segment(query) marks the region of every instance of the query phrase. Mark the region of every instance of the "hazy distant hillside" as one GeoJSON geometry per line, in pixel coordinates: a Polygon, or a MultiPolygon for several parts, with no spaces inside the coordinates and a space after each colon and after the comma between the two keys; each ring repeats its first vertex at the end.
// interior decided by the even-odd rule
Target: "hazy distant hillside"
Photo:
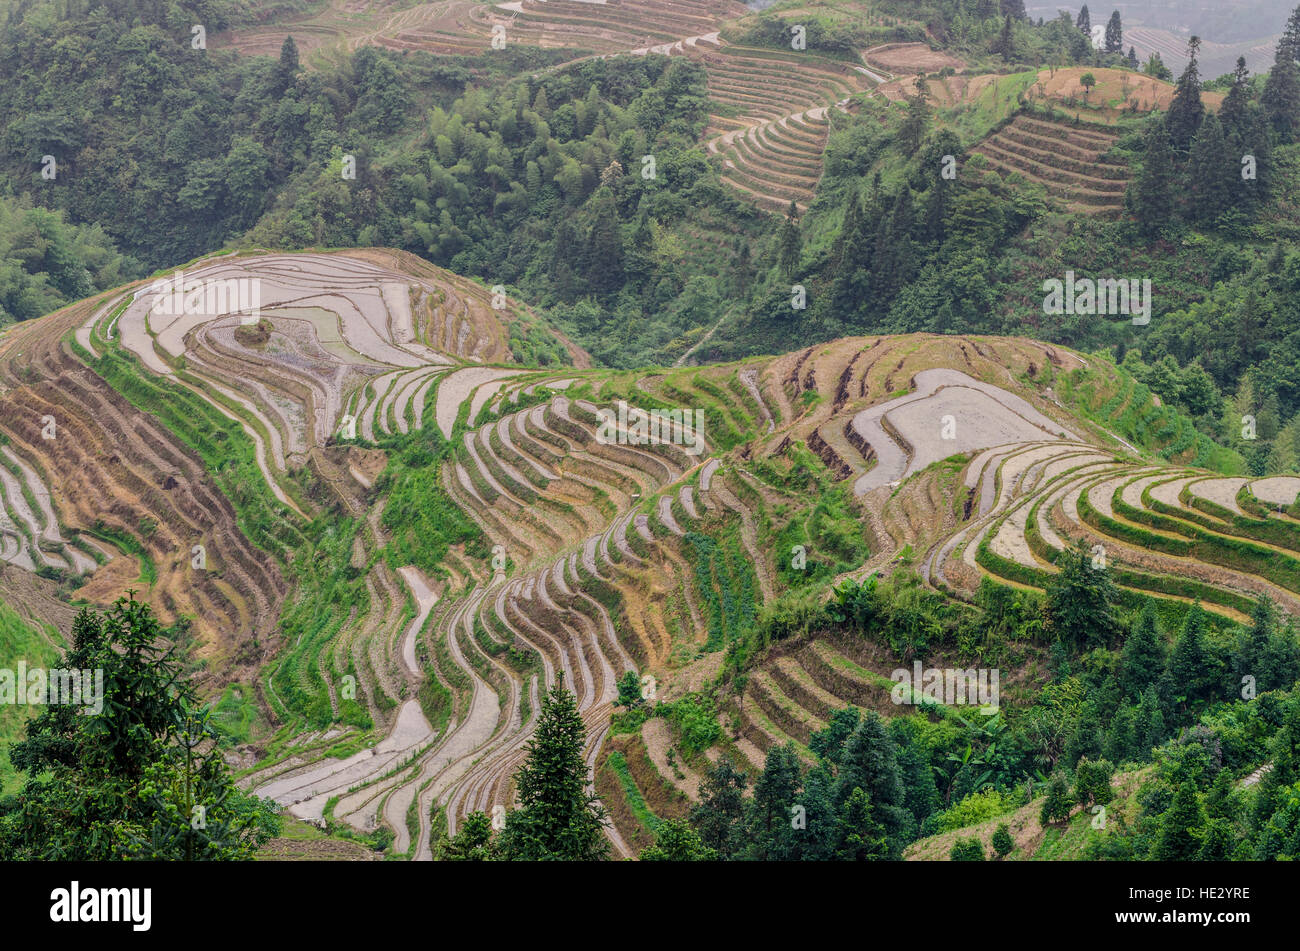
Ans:
{"type": "MultiPolygon", "coordinates": [[[[1245,56],[1252,72],[1263,72],[1271,65],[1273,49],[1278,37],[1277,26],[1284,22],[1291,8],[1288,0],[1177,0],[1171,3],[1158,0],[1117,1],[1091,4],[1090,11],[1092,23],[1105,23],[1112,10],[1119,10],[1124,27],[1125,47],[1132,45],[1143,61],[1153,52],[1158,52],[1171,69],[1178,70],[1185,64],[1186,38],[1194,33],[1206,41],[1202,53],[1202,76],[1211,78],[1231,71],[1238,56],[1245,56]]],[[[1030,2],[1025,5],[1028,15],[1048,19],[1064,8],[1076,17],[1082,2],[1074,4],[1030,2]]]]}

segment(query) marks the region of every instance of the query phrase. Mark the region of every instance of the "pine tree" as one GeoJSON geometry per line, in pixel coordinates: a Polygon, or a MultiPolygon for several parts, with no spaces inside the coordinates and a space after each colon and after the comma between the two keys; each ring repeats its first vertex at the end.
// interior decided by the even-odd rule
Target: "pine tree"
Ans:
{"type": "Polygon", "coordinates": [[[537,726],[525,749],[528,756],[515,777],[520,807],[509,813],[498,842],[502,857],[513,860],[596,860],[606,858],[609,846],[603,832],[606,821],[605,811],[595,794],[587,791],[588,771],[584,756],[586,729],[573,694],[559,682],[543,697],[537,726]]]}
{"type": "Polygon", "coordinates": [[[982,861],[986,859],[981,843],[976,837],[967,839],[958,839],[954,844],[950,852],[950,860],[955,861],[982,861]]]}
{"type": "Polygon", "coordinates": [[[717,852],[705,845],[698,834],[685,819],[668,819],[659,826],[654,844],[642,850],[639,857],[641,861],[668,861],[672,862],[695,861],[715,861],[718,857],[717,852]]]}
{"type": "Polygon", "coordinates": [[[1072,767],[1084,758],[1097,758],[1101,757],[1103,743],[1100,717],[1094,703],[1087,702],[1082,705],[1080,714],[1066,747],[1065,760],[1072,767]]]}
{"type": "Polygon", "coordinates": [[[736,770],[727,759],[723,758],[706,775],[700,786],[700,801],[691,811],[690,820],[706,847],[716,852],[724,860],[732,859],[743,847],[744,790],[747,784],[747,775],[736,770]]]}
{"type": "Polygon", "coordinates": [[[1119,11],[1114,10],[1109,19],[1105,31],[1104,49],[1108,53],[1122,53],[1122,26],[1119,11]]]}
{"type": "Polygon", "coordinates": [[[1149,125],[1146,138],[1145,156],[1141,170],[1134,179],[1126,198],[1139,226],[1144,233],[1155,234],[1164,228],[1172,216],[1173,204],[1173,154],[1167,129],[1164,123],[1156,121],[1149,125]]]}
{"type": "Polygon", "coordinates": [[[1013,61],[1016,54],[1011,15],[1007,15],[1004,19],[1002,30],[991,51],[1000,54],[1005,62],[1009,63],[1013,61]]]}
{"type": "Polygon", "coordinates": [[[991,844],[998,859],[1003,859],[1014,850],[1015,844],[1012,836],[1006,823],[999,824],[992,837],[991,844]]]}
{"type": "Polygon", "coordinates": [[[856,787],[863,788],[873,806],[873,812],[889,837],[892,858],[900,855],[913,824],[912,818],[905,807],[905,798],[898,766],[896,746],[886,730],[883,720],[875,711],[868,711],[846,742],[838,776],[836,800],[842,807],[856,787]]]}
{"type": "Polygon", "coordinates": [[[1193,142],[1188,163],[1188,218],[1201,222],[1212,222],[1230,207],[1232,196],[1232,184],[1236,166],[1228,150],[1220,120],[1212,113],[1205,118],[1193,142]]]}
{"type": "Polygon", "coordinates": [[[1218,118],[1222,125],[1224,135],[1233,146],[1235,151],[1244,143],[1250,119],[1248,115],[1251,87],[1245,57],[1239,57],[1233,74],[1233,82],[1218,112],[1218,118]]]}
{"type": "Polygon", "coordinates": [[[1113,717],[1108,731],[1104,748],[1104,757],[1114,763],[1123,763],[1142,758],[1137,750],[1134,707],[1122,703],[1113,717]]]}
{"type": "Polygon", "coordinates": [[[1155,686],[1149,686],[1143,693],[1135,719],[1134,730],[1137,743],[1141,753],[1140,758],[1144,763],[1151,760],[1151,751],[1164,741],[1166,734],[1165,722],[1155,686]]]}
{"type": "Polygon", "coordinates": [[[1270,71],[1261,96],[1261,103],[1270,124],[1284,144],[1294,140],[1300,127],[1300,73],[1293,58],[1279,46],[1273,67],[1270,71]]]}
{"type": "Polygon", "coordinates": [[[1060,772],[1053,774],[1049,782],[1047,795],[1040,812],[1040,824],[1045,827],[1051,824],[1068,820],[1072,807],[1068,783],[1064,775],[1060,772]]]}
{"type": "Polygon", "coordinates": [[[1189,610],[1185,618],[1182,631],[1169,658],[1167,670],[1174,685],[1185,705],[1206,698],[1215,679],[1213,672],[1214,661],[1205,642],[1205,615],[1198,602],[1189,610]]]}
{"type": "Polygon", "coordinates": [[[1188,41],[1188,62],[1177,82],[1173,98],[1166,116],[1166,122],[1172,147],[1179,152],[1188,152],[1205,114],[1199,77],[1198,54],[1201,42],[1199,37],[1193,36],[1188,41]]]}
{"type": "Polygon", "coordinates": [[[1120,682],[1129,697],[1138,698],[1147,688],[1155,683],[1166,664],[1165,652],[1157,625],[1156,612],[1152,603],[1148,602],[1144,607],[1125,642],[1121,657],[1120,682]]]}
{"type": "Polygon", "coordinates": [[[791,743],[768,750],[764,769],[754,784],[753,795],[749,809],[747,854],[754,859],[765,861],[783,861],[795,859],[794,845],[790,840],[790,809],[797,797],[800,785],[801,769],[799,757],[791,743]]]}
{"type": "Polygon", "coordinates": [[[1081,8],[1075,22],[1076,28],[1085,35],[1091,36],[1091,24],[1089,10],[1085,3],[1081,8]]]}
{"type": "Polygon", "coordinates": [[[1195,859],[1201,846],[1197,834],[1205,822],[1205,815],[1193,782],[1185,782],[1176,790],[1170,807],[1161,819],[1160,832],[1150,857],[1157,861],[1187,861],[1195,859]]]}
{"type": "Polygon", "coordinates": [[[1045,612],[1048,629],[1059,639],[1080,648],[1105,647],[1113,640],[1118,628],[1112,606],[1117,596],[1117,590],[1111,578],[1109,567],[1095,566],[1091,551],[1081,539],[1075,546],[1063,552],[1057,562],[1059,570],[1047,588],[1045,612]]]}
{"type": "Polygon", "coordinates": [[[855,787],[842,805],[838,822],[838,837],[839,843],[834,857],[846,861],[882,861],[890,858],[890,846],[883,825],[875,818],[872,804],[868,795],[861,787],[855,787]]]}
{"type": "Polygon", "coordinates": [[[1127,56],[1127,64],[1129,68],[1136,71],[1140,69],[1140,63],[1135,51],[1135,48],[1131,46],[1127,56]]]}
{"type": "Polygon", "coordinates": [[[300,67],[298,49],[293,38],[290,34],[284,40],[281,48],[277,70],[277,76],[281,90],[286,89],[294,83],[300,67]]]}
{"type": "Polygon", "coordinates": [[[785,281],[793,281],[798,273],[800,261],[802,241],[798,220],[798,210],[795,202],[791,199],[778,239],[778,266],[785,281]]]}

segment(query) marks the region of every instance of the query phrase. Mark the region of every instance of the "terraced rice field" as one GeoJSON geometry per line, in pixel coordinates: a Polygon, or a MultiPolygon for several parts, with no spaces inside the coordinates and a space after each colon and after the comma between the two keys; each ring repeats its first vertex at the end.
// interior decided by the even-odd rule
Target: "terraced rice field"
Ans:
{"type": "Polygon", "coordinates": [[[706,136],[709,151],[722,157],[722,179],[746,197],[769,210],[783,211],[793,199],[801,211],[810,201],[821,173],[822,157],[829,129],[829,111],[872,84],[862,73],[844,64],[796,52],[781,52],[728,46],[718,51],[696,54],[706,69],[710,100],[720,106],[711,116],[706,136]]]}
{"type": "MultiPolygon", "coordinates": [[[[83,596],[108,602],[134,581],[167,617],[194,617],[208,692],[238,682],[272,729],[241,780],[308,822],[328,817],[367,832],[388,827],[398,856],[432,858],[435,811],[453,834],[468,812],[514,806],[514,782],[545,691],[559,680],[574,692],[588,731],[590,779],[616,820],[607,832],[616,855],[633,854],[662,819],[681,814],[698,790],[699,763],[684,770],[656,731],[610,736],[617,681],[627,670],[656,677],[666,698],[698,688],[781,589],[777,534],[808,519],[815,494],[781,475],[812,452],[859,513],[865,572],[880,569],[911,545],[926,583],[967,598],[983,573],[1023,587],[1046,584],[1057,551],[1077,536],[1104,545],[1126,592],[1191,599],[1236,617],[1259,591],[1300,608],[1297,522],[1288,512],[1300,480],[1232,480],[1187,465],[1196,440],[1139,463],[1122,439],[1064,409],[1046,379],[1089,381],[1102,392],[1077,393],[1104,424],[1139,426],[1165,412],[1124,379],[1067,351],[1018,339],[935,336],[852,338],[746,363],[639,373],[591,370],[575,348],[571,367],[543,371],[510,363],[508,322],[531,319],[523,305],[492,311],[483,288],[401,255],[375,251],[216,258],[189,266],[189,278],[261,280],[261,320],[232,307],[218,313],[169,313],[149,287],[129,287],[15,328],[0,345],[0,493],[6,572],[50,566],[81,577],[83,596]],[[703,411],[702,443],[642,440],[606,417],[620,401],[703,411]],[[429,554],[406,527],[411,477],[465,533],[429,554]],[[191,559],[194,544],[206,547],[206,568],[191,559]],[[59,435],[43,438],[44,418],[54,417],[59,435]]],[[[887,658],[841,644],[798,642],[765,661],[722,717],[728,749],[756,765],[771,746],[791,740],[801,753],[835,708],[851,703],[889,712],[887,658]]]]}
{"type": "Polygon", "coordinates": [[[1118,138],[1113,132],[1094,126],[1078,126],[1020,114],[1010,123],[971,149],[1002,175],[1014,181],[1017,177],[1042,186],[1050,196],[1073,212],[1116,216],[1123,207],[1123,198],[1130,173],[1126,165],[1105,155],[1118,138]]]}

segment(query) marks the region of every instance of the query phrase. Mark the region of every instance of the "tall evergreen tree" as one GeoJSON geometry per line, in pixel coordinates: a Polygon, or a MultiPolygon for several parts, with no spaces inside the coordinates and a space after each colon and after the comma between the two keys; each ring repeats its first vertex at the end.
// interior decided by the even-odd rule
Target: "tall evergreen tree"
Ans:
{"type": "Polygon", "coordinates": [[[1212,222],[1230,207],[1233,194],[1233,181],[1238,167],[1228,149],[1219,119],[1211,113],[1205,118],[1193,142],[1188,164],[1188,219],[1200,222],[1212,222]]]}
{"type": "Polygon", "coordinates": [[[598,860],[608,856],[608,843],[603,832],[606,821],[605,811],[594,792],[588,792],[588,771],[584,756],[586,729],[573,694],[558,681],[543,698],[536,729],[526,746],[527,758],[515,777],[520,807],[509,813],[498,843],[503,858],[514,860],[598,860]]]}
{"type": "Polygon", "coordinates": [[[1156,234],[1167,225],[1172,215],[1174,178],[1173,155],[1168,131],[1164,123],[1152,121],[1147,130],[1143,165],[1134,179],[1126,196],[1129,209],[1136,218],[1140,229],[1147,234],[1156,234]]]}
{"type": "Polygon", "coordinates": [[[881,822],[890,841],[891,856],[899,857],[912,832],[913,821],[905,806],[905,798],[897,761],[897,749],[878,713],[869,710],[863,717],[858,726],[846,742],[838,776],[836,800],[842,807],[855,788],[863,788],[872,804],[874,815],[881,822]]]}
{"type": "Polygon", "coordinates": [[[1175,701],[1181,700],[1184,706],[1207,698],[1218,679],[1214,674],[1215,661],[1206,643],[1205,634],[1206,625],[1204,612],[1197,603],[1187,612],[1182,630],[1169,657],[1167,670],[1176,692],[1175,701]]]}
{"type": "Polygon", "coordinates": [[[1166,122],[1172,147],[1179,152],[1187,152],[1203,120],[1205,109],[1201,96],[1198,57],[1201,41],[1196,35],[1189,39],[1187,52],[1188,62],[1176,84],[1174,95],[1166,115],[1166,122]]]}
{"type": "Polygon", "coordinates": [[[1104,48],[1107,53],[1122,53],[1122,27],[1119,10],[1114,10],[1109,19],[1105,31],[1104,48]]]}
{"type": "Polygon", "coordinates": [[[1152,850],[1151,859],[1159,861],[1189,861],[1195,859],[1200,849],[1199,831],[1205,823],[1205,816],[1194,782],[1185,782],[1177,788],[1171,805],[1161,819],[1159,835],[1152,850]]]}
{"type": "Polygon", "coordinates": [[[870,797],[861,787],[855,787],[841,808],[838,833],[839,843],[836,853],[836,858],[849,861],[881,861],[890,858],[890,846],[883,824],[876,819],[870,797]]]}
{"type": "Polygon", "coordinates": [[[1130,45],[1130,49],[1127,55],[1127,64],[1129,68],[1136,71],[1140,69],[1140,62],[1138,58],[1134,47],[1130,45]]]}
{"type": "Polygon", "coordinates": [[[1057,562],[1059,570],[1047,588],[1045,613],[1049,630],[1058,638],[1080,648],[1105,647],[1113,640],[1118,627],[1112,608],[1118,592],[1106,566],[1095,566],[1092,551],[1081,539],[1078,544],[1063,552],[1057,562]]]}
{"type": "Polygon", "coordinates": [[[798,220],[798,211],[796,203],[791,199],[778,238],[778,266],[785,281],[793,281],[797,275],[800,262],[802,240],[798,220]]]}
{"type": "Polygon", "coordinates": [[[727,759],[721,758],[713,769],[707,773],[700,786],[700,802],[691,810],[690,819],[706,847],[713,850],[724,860],[734,858],[744,846],[744,822],[745,804],[744,793],[748,780],[745,774],[736,770],[727,759]]]}
{"type": "Polygon", "coordinates": [[[1134,624],[1122,650],[1121,661],[1120,682],[1128,696],[1135,699],[1140,697],[1145,690],[1156,682],[1165,666],[1165,653],[1158,628],[1154,604],[1148,602],[1134,624]]]}
{"type": "Polygon", "coordinates": [[[1091,36],[1091,22],[1088,7],[1085,3],[1081,8],[1075,22],[1076,28],[1085,35],[1091,36]]]}
{"type": "Polygon", "coordinates": [[[1261,103],[1270,124],[1284,144],[1294,141],[1300,128],[1300,71],[1291,55],[1279,46],[1261,96],[1261,103]]]}

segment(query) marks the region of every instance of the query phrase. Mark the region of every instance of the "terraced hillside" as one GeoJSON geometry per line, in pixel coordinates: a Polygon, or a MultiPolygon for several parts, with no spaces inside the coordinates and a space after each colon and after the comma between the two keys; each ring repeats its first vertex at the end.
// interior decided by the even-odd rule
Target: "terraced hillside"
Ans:
{"type": "Polygon", "coordinates": [[[799,53],[726,46],[719,50],[695,53],[706,69],[710,99],[715,105],[705,134],[709,151],[722,156],[722,179],[747,198],[771,210],[784,210],[792,199],[802,210],[810,200],[820,177],[828,129],[828,110],[842,106],[850,96],[871,86],[865,74],[843,63],[799,53]]]}
{"type": "MultiPolygon", "coordinates": [[[[1194,600],[1238,618],[1251,595],[1267,590],[1288,609],[1300,605],[1292,506],[1300,480],[1244,480],[1194,467],[1232,461],[1110,364],[1026,340],[921,335],[848,339],[746,363],[636,372],[591,370],[583,352],[556,340],[573,366],[542,370],[512,361],[511,338],[539,332],[525,307],[405,255],[374,250],[328,254],[257,254],[207,259],[185,267],[186,282],[258,280],[260,315],[228,296],[214,308],[143,282],[20,326],[0,338],[8,572],[47,567],[101,604],[134,584],[174,617],[194,618],[205,689],[242,728],[243,783],[305,820],[345,822],[361,833],[390,829],[394,854],[424,860],[469,812],[508,808],[543,691],[562,678],[586,721],[592,781],[615,817],[609,833],[616,854],[635,853],[659,821],[681,814],[697,791],[700,768],[677,758],[662,720],[611,733],[620,677],[652,676],[664,702],[689,697],[716,677],[730,648],[745,641],[764,606],[809,578],[859,577],[910,560],[930,589],[968,599],[984,574],[1013,586],[1043,587],[1057,551],[1076,537],[1103,545],[1128,596],[1152,595],[1176,606],[1194,600]],[[643,438],[653,409],[670,413],[659,438],[643,438]],[[790,562],[792,545],[807,549],[807,576],[790,562]]],[[[887,711],[889,656],[867,644],[797,638],[767,656],[717,717],[718,737],[702,755],[752,762],[788,738],[802,752],[833,711],[849,703],[887,711]]]]}
{"type": "Polygon", "coordinates": [[[716,43],[719,29],[726,20],[744,16],[749,10],[734,0],[518,0],[493,4],[451,0],[404,5],[375,0],[335,0],[320,13],[291,21],[230,31],[214,38],[214,45],[232,47],[248,55],[277,55],[286,36],[292,35],[301,52],[327,58],[368,45],[420,50],[451,55],[474,55],[490,48],[495,36],[510,44],[580,50],[601,54],[635,52],[679,53],[696,40],[716,43]]]}
{"type": "Polygon", "coordinates": [[[712,110],[705,136],[709,153],[721,155],[723,179],[748,200],[770,210],[784,210],[793,199],[802,209],[811,198],[820,176],[828,128],[828,110],[882,78],[872,71],[811,53],[733,46],[721,39],[721,26],[750,12],[734,0],[519,0],[491,5],[452,0],[400,8],[378,4],[333,4],[316,16],[299,21],[244,29],[218,37],[216,42],[252,55],[276,55],[285,37],[292,34],[308,61],[371,45],[455,55],[474,55],[490,48],[495,36],[509,44],[584,51],[585,55],[650,54],[690,56],[705,67],[712,110]]]}
{"type": "Polygon", "coordinates": [[[1042,186],[1050,196],[1064,205],[1068,211],[1113,216],[1120,212],[1130,172],[1126,164],[1106,156],[1118,137],[1115,133],[1097,126],[1071,124],[1022,114],[971,149],[991,167],[1012,181],[1019,179],[1042,186]]]}

